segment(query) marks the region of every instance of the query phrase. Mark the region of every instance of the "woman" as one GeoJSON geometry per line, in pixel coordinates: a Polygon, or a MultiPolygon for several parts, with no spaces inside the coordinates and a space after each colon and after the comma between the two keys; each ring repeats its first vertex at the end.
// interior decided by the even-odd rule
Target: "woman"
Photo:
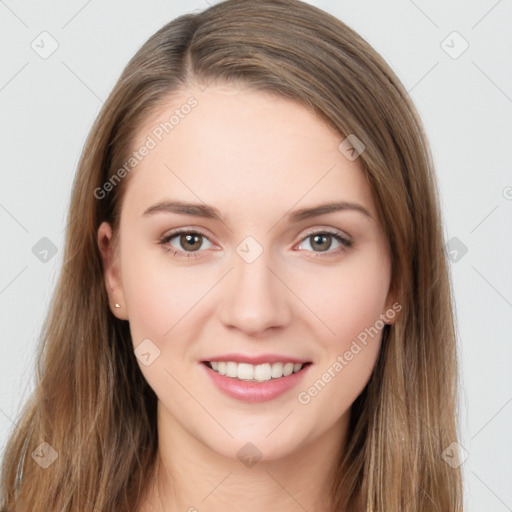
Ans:
{"type": "Polygon", "coordinates": [[[400,81],[379,55],[349,27],[319,9],[295,0],[226,0],[200,13],[179,17],[154,34],[130,61],[101,111],[84,148],[72,192],[63,267],[42,337],[37,386],[8,444],[3,461],[2,511],[97,511],[252,510],[367,511],[462,511],[462,486],[459,465],[448,463],[445,454],[456,443],[457,363],[450,288],[432,160],[419,117],[400,81]]]}

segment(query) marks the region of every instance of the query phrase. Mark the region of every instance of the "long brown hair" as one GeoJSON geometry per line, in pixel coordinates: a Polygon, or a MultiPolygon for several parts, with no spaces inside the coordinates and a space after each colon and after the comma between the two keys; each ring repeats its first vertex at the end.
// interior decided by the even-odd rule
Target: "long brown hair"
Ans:
{"type": "Polygon", "coordinates": [[[236,83],[292,99],[311,109],[344,138],[353,133],[366,146],[359,158],[369,181],[392,254],[392,283],[403,309],[396,323],[385,327],[378,362],[365,389],[353,404],[347,449],[340,455],[332,490],[332,511],[406,512],[462,511],[462,481],[460,468],[444,461],[443,451],[458,438],[457,393],[457,351],[449,271],[443,245],[443,230],[432,159],[422,124],[406,90],[380,55],[354,31],[331,15],[298,0],[226,0],[200,13],[181,16],[164,26],[147,41],[127,65],[90,131],[79,163],[69,208],[63,266],[43,329],[38,357],[36,386],[7,444],[2,467],[1,510],[5,512],[41,510],[58,512],[107,511],[134,511],[153,471],[157,454],[156,396],[142,376],[134,355],[128,322],[118,319],[110,312],[96,232],[102,221],[109,221],[117,232],[121,200],[129,175],[100,198],[97,190],[110,181],[129,158],[137,129],[173,93],[194,82],[206,86],[213,81],[236,83]],[[37,462],[37,450],[59,457],[44,470],[37,462]]]}

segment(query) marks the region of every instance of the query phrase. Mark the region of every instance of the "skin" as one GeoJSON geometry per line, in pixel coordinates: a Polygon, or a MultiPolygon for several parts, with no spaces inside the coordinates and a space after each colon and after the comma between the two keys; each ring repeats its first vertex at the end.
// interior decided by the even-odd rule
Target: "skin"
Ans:
{"type": "Polygon", "coordinates": [[[344,138],[303,106],[284,98],[231,85],[211,85],[203,92],[193,85],[175,94],[140,128],[135,146],[139,147],[158,123],[168,120],[173,111],[193,95],[199,103],[131,172],[122,204],[118,252],[113,252],[111,227],[105,222],[99,227],[98,238],[113,315],[129,321],[134,347],[149,338],[161,353],[149,366],[137,362],[158,398],[159,469],[140,510],[238,510],[327,511],[328,484],[338,455],[345,445],[351,405],[369,380],[380,349],[381,331],[362,348],[308,404],[299,403],[297,396],[323,375],[364,329],[374,325],[396,300],[390,290],[391,270],[389,247],[378,218],[371,190],[358,159],[350,161],[337,148],[344,138]],[[247,403],[224,395],[208,379],[199,361],[230,352],[251,354],[276,353],[303,358],[313,363],[299,386],[266,403],[247,403]],[[223,221],[167,212],[143,215],[146,208],[169,198],[212,205],[220,210],[223,221]],[[371,217],[354,210],[337,211],[291,224],[285,219],[290,210],[343,199],[366,207],[371,217]],[[185,253],[183,258],[167,252],[157,241],[177,227],[201,230],[206,236],[198,239],[195,259],[185,257],[191,250],[179,235],[166,244],[185,253]],[[250,264],[235,251],[246,236],[252,236],[264,251],[250,264]],[[248,441],[257,447],[262,457],[253,467],[245,467],[236,454],[248,441]],[[320,239],[317,246],[311,235],[326,229],[334,230],[354,243],[346,248],[334,238],[320,239]]]}

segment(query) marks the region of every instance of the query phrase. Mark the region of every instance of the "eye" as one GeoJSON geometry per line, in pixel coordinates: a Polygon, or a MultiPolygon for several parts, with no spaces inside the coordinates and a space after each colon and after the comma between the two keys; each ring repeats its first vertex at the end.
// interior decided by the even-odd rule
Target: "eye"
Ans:
{"type": "Polygon", "coordinates": [[[314,253],[314,257],[327,257],[340,254],[342,253],[352,246],[353,242],[350,240],[342,236],[337,232],[326,230],[311,233],[305,238],[303,240],[299,246],[301,250],[303,245],[308,245],[309,245],[314,253]],[[340,244],[336,249],[330,251],[333,239],[340,244]],[[311,240],[308,244],[304,244],[304,242],[309,240],[311,240]],[[324,254],[317,254],[319,253],[326,253],[324,254]]]}
{"type": "Polygon", "coordinates": [[[162,237],[159,241],[163,248],[177,257],[194,258],[198,257],[197,253],[201,248],[205,240],[211,243],[207,237],[201,232],[193,230],[182,230],[178,231],[175,231],[162,237]],[[179,247],[168,243],[175,239],[179,247]]]}
{"type": "MultiPolygon", "coordinates": [[[[207,236],[200,232],[195,230],[179,230],[170,233],[164,236],[159,240],[159,244],[163,246],[166,251],[179,258],[198,258],[205,241],[211,244],[207,236]],[[178,247],[169,242],[174,240],[178,247]]],[[[315,257],[327,257],[339,255],[352,246],[353,242],[337,232],[328,230],[324,230],[311,233],[302,240],[298,248],[302,250],[304,245],[309,245],[315,257]],[[332,250],[331,250],[333,240],[340,245],[332,250]],[[312,240],[306,244],[303,242],[312,240]]]]}

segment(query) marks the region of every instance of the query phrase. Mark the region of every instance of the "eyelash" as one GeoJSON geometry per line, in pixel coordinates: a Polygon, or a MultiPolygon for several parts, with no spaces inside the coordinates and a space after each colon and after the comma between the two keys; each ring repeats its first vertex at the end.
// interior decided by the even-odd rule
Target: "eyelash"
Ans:
{"type": "MultiPolygon", "coordinates": [[[[167,245],[172,239],[181,234],[186,234],[199,235],[209,240],[207,236],[202,232],[190,229],[184,229],[175,231],[160,238],[158,243],[164,247],[165,251],[181,258],[196,258],[200,257],[197,253],[202,251],[189,252],[177,250],[167,245]]],[[[315,253],[315,257],[330,257],[338,255],[344,252],[352,246],[353,242],[341,236],[336,232],[328,230],[322,230],[310,233],[301,240],[301,243],[306,240],[316,235],[329,235],[342,244],[340,247],[332,251],[328,251],[324,254],[317,251],[308,251],[315,253]]]]}

